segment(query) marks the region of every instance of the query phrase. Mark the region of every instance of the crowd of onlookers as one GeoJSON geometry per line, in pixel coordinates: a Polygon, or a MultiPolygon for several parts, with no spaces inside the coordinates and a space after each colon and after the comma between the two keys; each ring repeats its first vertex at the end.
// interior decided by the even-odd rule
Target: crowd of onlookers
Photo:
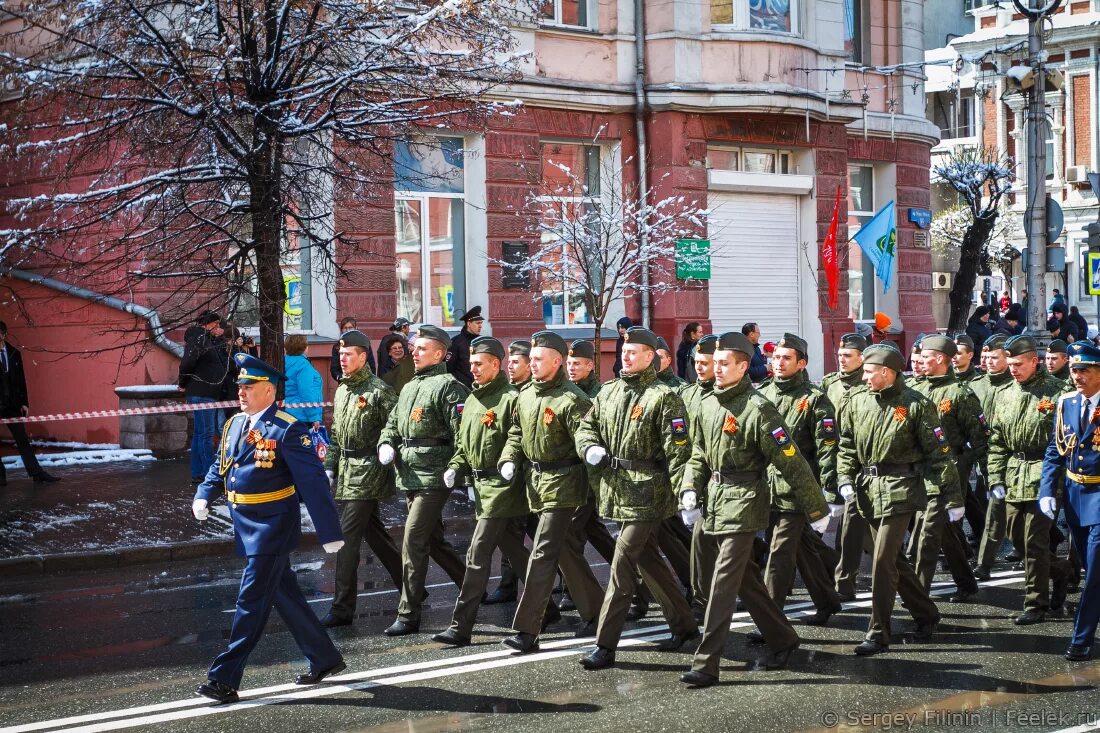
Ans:
{"type": "MultiPolygon", "coordinates": [[[[1023,333],[1027,325],[1028,294],[1024,289],[1020,301],[1013,302],[1006,290],[999,299],[992,297],[985,298],[986,303],[975,308],[967,323],[966,334],[975,341],[975,353],[980,353],[983,343],[994,334],[1013,336],[1023,333]]],[[[1077,306],[1067,306],[1065,298],[1059,289],[1054,289],[1052,299],[1047,308],[1048,315],[1047,328],[1053,338],[1060,339],[1068,343],[1090,338],[1088,321],[1080,313],[1077,306]]]]}

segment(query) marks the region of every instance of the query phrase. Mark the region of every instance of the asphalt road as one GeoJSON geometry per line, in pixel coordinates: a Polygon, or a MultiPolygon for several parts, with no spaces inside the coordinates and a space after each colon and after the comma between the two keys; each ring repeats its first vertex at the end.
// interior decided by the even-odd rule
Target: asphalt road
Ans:
{"type": "MultiPolygon", "coordinates": [[[[307,665],[276,615],[250,661],[238,705],[214,706],[191,692],[226,641],[240,565],[232,558],[213,559],[55,576],[0,578],[0,731],[103,731],[154,728],[167,731],[363,731],[433,733],[445,731],[610,731],[979,730],[1063,731],[1100,729],[1100,661],[1074,665],[1062,659],[1072,622],[1065,618],[1026,628],[1015,627],[1008,616],[1022,604],[1021,574],[1002,567],[972,605],[941,603],[942,631],[929,643],[915,643],[907,633],[913,624],[900,604],[895,614],[896,641],[889,654],[864,660],[851,654],[868,623],[866,593],[823,629],[797,625],[803,642],[786,671],[753,671],[752,662],[761,649],[746,643],[744,632],[753,628],[744,613],[736,615],[719,686],[703,690],[685,690],[677,679],[690,663],[690,653],[660,653],[653,644],[668,632],[655,608],[644,622],[628,626],[616,669],[586,673],[576,661],[592,642],[571,636],[579,622],[574,612],[545,635],[541,653],[516,657],[498,643],[510,626],[512,606],[484,607],[472,647],[443,650],[428,637],[447,625],[457,592],[435,568],[423,635],[391,640],[380,633],[394,618],[397,596],[377,565],[360,569],[365,588],[355,625],[332,633],[348,662],[348,671],[315,688],[295,687],[291,681],[307,665]]],[[[299,579],[319,616],[327,610],[332,586],[332,562],[313,552],[297,556],[299,579]]],[[[796,618],[807,607],[801,589],[794,594],[787,613],[796,618]]],[[[596,566],[597,576],[605,582],[607,566],[596,566]]]]}

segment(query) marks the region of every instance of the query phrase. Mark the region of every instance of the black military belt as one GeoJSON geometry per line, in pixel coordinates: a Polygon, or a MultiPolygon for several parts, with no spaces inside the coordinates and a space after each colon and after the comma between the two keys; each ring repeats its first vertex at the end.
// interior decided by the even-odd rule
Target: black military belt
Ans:
{"type": "Polygon", "coordinates": [[[470,474],[477,480],[497,477],[501,476],[499,472],[496,468],[489,467],[491,468],[477,469],[470,468],[470,474]]]}
{"type": "Polygon", "coordinates": [[[1022,461],[1032,461],[1043,460],[1045,457],[1045,449],[1040,450],[1030,451],[1022,451],[1014,452],[1013,456],[1022,461]]]}
{"type": "Polygon", "coordinates": [[[760,471],[730,471],[722,472],[714,471],[711,476],[712,481],[718,484],[731,484],[737,482],[742,482],[755,481],[761,479],[763,475],[760,471]]]}
{"type": "Polygon", "coordinates": [[[553,461],[529,461],[529,465],[539,472],[568,468],[579,465],[583,462],[576,458],[570,458],[553,461]]]}
{"type": "Polygon", "coordinates": [[[451,440],[438,438],[402,438],[401,443],[402,447],[430,447],[451,446],[451,440]]]}
{"type": "Polygon", "coordinates": [[[667,470],[665,463],[661,461],[643,460],[630,460],[613,457],[608,457],[607,466],[613,469],[638,470],[667,470]]]}
{"type": "Polygon", "coordinates": [[[866,466],[863,467],[862,471],[865,476],[873,477],[888,476],[909,476],[914,475],[915,471],[914,463],[880,463],[866,466]]]}
{"type": "Polygon", "coordinates": [[[352,449],[343,447],[339,447],[340,455],[341,457],[354,458],[361,458],[372,457],[376,454],[376,449],[352,449]]]}

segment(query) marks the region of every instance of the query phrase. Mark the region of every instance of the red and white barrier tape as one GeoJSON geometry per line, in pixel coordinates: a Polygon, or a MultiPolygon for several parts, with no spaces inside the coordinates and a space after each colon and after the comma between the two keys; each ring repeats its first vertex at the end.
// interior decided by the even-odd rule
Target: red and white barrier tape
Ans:
{"type": "MultiPolygon", "coordinates": [[[[0,419],[0,424],[33,423],[108,417],[165,413],[193,412],[203,410],[233,407],[239,407],[239,402],[235,399],[215,402],[171,405],[109,410],[41,415],[36,415],[25,417],[0,419]]],[[[332,406],[333,402],[301,402],[303,403],[279,404],[280,409],[322,407],[332,406]]]]}

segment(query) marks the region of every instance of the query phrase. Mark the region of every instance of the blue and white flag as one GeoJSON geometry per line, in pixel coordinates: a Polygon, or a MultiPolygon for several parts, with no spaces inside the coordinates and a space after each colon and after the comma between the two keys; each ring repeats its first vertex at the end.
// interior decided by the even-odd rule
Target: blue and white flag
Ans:
{"type": "Polygon", "coordinates": [[[885,206],[866,224],[859,231],[853,238],[873,264],[875,272],[884,285],[884,293],[889,291],[891,283],[897,243],[895,216],[895,204],[892,200],[885,206]]]}

